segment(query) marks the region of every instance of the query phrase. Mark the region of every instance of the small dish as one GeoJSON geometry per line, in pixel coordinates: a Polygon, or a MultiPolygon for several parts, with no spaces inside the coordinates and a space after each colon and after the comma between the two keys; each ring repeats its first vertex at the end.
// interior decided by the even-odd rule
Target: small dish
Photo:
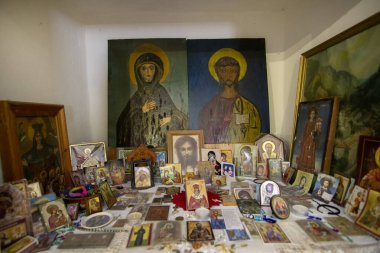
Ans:
{"type": "Polygon", "coordinates": [[[138,212],[133,212],[127,215],[128,224],[132,226],[136,224],[140,221],[142,217],[142,213],[138,212]]]}
{"type": "Polygon", "coordinates": [[[90,229],[93,228],[100,228],[106,226],[112,222],[113,220],[113,215],[109,213],[105,212],[100,212],[93,214],[84,219],[81,223],[82,227],[90,229]]]}

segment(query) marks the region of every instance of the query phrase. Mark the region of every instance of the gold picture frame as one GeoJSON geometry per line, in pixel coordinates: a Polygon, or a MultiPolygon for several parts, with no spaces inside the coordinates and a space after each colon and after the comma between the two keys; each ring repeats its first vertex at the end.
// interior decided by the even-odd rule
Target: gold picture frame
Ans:
{"type": "Polygon", "coordinates": [[[356,171],[356,149],[358,141],[358,135],[375,135],[380,125],[380,121],[375,116],[379,114],[378,109],[378,93],[371,88],[375,86],[376,75],[380,61],[378,56],[379,50],[377,41],[380,29],[380,11],[372,16],[302,54],[300,62],[294,119],[297,118],[298,107],[300,102],[311,101],[328,97],[337,96],[341,102],[337,127],[336,139],[333,145],[334,153],[331,163],[331,174],[337,173],[347,177],[355,177],[356,171]]]}
{"type": "Polygon", "coordinates": [[[193,210],[194,210],[201,207],[208,208],[209,208],[209,202],[206,187],[205,181],[202,179],[198,180],[188,180],[185,182],[186,198],[186,206],[188,211],[193,210]]]}
{"type": "Polygon", "coordinates": [[[54,154],[58,163],[60,169],[54,171],[57,181],[59,181],[57,185],[62,187],[66,186],[68,187],[72,186],[70,174],[71,168],[68,137],[66,123],[64,105],[9,101],[0,101],[0,153],[2,164],[4,181],[12,181],[25,178],[31,181],[38,179],[45,190],[49,187],[47,184],[52,182],[41,182],[40,175],[44,171],[48,176],[52,173],[46,166],[37,171],[38,175],[28,171],[28,163],[21,157],[33,157],[27,154],[27,150],[32,151],[35,138],[37,132],[42,132],[42,138],[45,143],[46,148],[47,138],[52,142],[48,144],[55,150],[54,154]],[[26,168],[27,174],[23,168],[26,168]]]}

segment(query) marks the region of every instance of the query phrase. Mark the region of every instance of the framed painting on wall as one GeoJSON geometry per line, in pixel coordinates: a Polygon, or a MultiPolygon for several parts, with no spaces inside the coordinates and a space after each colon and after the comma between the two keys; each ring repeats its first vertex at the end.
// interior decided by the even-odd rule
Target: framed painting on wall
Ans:
{"type": "Polygon", "coordinates": [[[314,101],[305,102],[301,102],[298,107],[297,119],[294,134],[291,155],[291,166],[303,171],[314,173],[324,172],[325,174],[329,174],[331,160],[333,149],[333,140],[334,142],[338,113],[338,100],[336,96],[332,98],[322,99],[314,101]]]}
{"type": "Polygon", "coordinates": [[[340,100],[339,120],[334,145],[334,151],[331,163],[331,174],[337,173],[347,177],[355,177],[356,171],[356,162],[357,146],[360,135],[379,136],[380,132],[380,93],[378,84],[380,60],[380,49],[379,45],[380,31],[380,12],[302,54],[300,65],[297,99],[296,105],[302,101],[310,101],[328,97],[337,96],[340,100]]]}
{"type": "Polygon", "coordinates": [[[124,147],[137,147],[141,144],[156,147],[166,147],[166,133],[171,130],[182,130],[188,128],[188,120],[187,116],[188,104],[187,67],[186,39],[119,39],[108,41],[108,146],[124,147]]]}
{"type": "Polygon", "coordinates": [[[269,132],[269,115],[265,44],[265,39],[206,39],[188,40],[187,44],[188,56],[189,109],[189,129],[203,129],[206,143],[253,143],[256,137],[262,132],[269,132]]]}
{"type": "Polygon", "coordinates": [[[4,181],[10,181],[25,178],[30,182],[36,181],[40,182],[44,192],[47,193],[52,191],[59,193],[63,187],[71,185],[71,180],[70,171],[71,171],[68,139],[64,107],[63,105],[5,101],[0,101],[0,152],[2,163],[4,181]]]}

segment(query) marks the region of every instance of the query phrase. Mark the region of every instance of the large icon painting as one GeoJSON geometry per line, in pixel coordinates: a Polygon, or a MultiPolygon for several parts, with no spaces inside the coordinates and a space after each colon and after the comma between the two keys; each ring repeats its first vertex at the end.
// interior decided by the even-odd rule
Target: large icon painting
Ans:
{"type": "Polygon", "coordinates": [[[189,110],[190,129],[203,129],[205,143],[231,143],[254,142],[255,138],[262,132],[269,132],[269,121],[267,75],[266,70],[265,39],[209,39],[211,40],[188,40],[188,47],[189,110]]]}
{"type": "Polygon", "coordinates": [[[187,129],[188,125],[187,111],[188,101],[186,43],[186,39],[126,39],[124,40],[110,40],[108,50],[109,56],[108,116],[108,142],[110,146],[127,147],[136,147],[142,144],[158,147],[166,147],[166,131],[187,129]]]}

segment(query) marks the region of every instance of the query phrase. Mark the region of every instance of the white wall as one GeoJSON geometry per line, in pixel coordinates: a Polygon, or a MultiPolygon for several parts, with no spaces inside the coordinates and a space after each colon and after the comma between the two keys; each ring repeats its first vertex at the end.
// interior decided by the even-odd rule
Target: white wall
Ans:
{"type": "Polygon", "coordinates": [[[380,0],[336,0],[324,1],[286,0],[280,1],[238,0],[234,1],[220,0],[201,1],[169,0],[156,1],[152,0],[131,1],[79,1],[75,0],[57,1],[41,0],[27,1],[0,0],[0,100],[12,100],[63,104],[65,106],[70,144],[92,141],[107,141],[107,39],[136,38],[223,38],[262,37],[266,39],[271,131],[290,142],[293,129],[293,120],[299,61],[300,54],[375,13],[380,10],[380,0]]]}

